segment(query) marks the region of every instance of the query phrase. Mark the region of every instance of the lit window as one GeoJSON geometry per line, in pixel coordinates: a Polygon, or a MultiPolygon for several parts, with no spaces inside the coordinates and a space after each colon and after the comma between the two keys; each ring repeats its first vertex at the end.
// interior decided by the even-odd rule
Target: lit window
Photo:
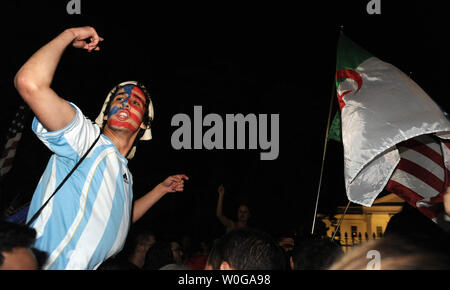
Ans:
{"type": "Polygon", "coordinates": [[[376,227],[377,237],[382,237],[383,231],[383,230],[382,226],[378,226],[376,227]]]}
{"type": "Polygon", "coordinates": [[[351,229],[352,237],[357,237],[357,226],[351,226],[351,229]]]}

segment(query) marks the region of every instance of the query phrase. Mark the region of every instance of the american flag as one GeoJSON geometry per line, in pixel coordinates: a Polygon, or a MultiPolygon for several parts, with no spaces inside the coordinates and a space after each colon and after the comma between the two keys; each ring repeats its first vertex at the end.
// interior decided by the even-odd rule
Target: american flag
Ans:
{"type": "Polygon", "coordinates": [[[387,190],[396,194],[425,215],[434,221],[439,224],[438,219],[443,212],[442,198],[446,188],[449,184],[450,140],[441,139],[431,135],[422,135],[397,144],[397,148],[399,151],[401,159],[386,187],[387,190]]]}
{"type": "Polygon", "coordinates": [[[24,105],[20,105],[18,111],[17,111],[13,120],[7,133],[6,140],[7,140],[0,160],[0,177],[2,177],[9,172],[12,167],[18,144],[21,138],[24,126],[24,122],[25,116],[27,112],[27,107],[24,105]]]}

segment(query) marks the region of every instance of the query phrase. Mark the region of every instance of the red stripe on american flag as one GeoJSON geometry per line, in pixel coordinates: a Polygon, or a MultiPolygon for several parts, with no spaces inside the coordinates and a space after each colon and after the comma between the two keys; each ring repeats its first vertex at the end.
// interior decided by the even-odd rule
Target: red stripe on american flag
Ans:
{"type": "Polygon", "coordinates": [[[19,141],[16,141],[13,143],[4,150],[2,156],[1,156],[2,158],[8,155],[8,153],[12,150],[17,148],[19,141]]]}
{"type": "Polygon", "coordinates": [[[442,203],[443,201],[443,194],[442,192],[437,195],[437,196],[430,198],[430,203],[442,203]]]}
{"type": "Polygon", "coordinates": [[[441,203],[437,203],[433,205],[428,207],[417,207],[418,210],[431,219],[432,219],[438,216],[441,211],[442,213],[443,208],[443,204],[441,203]]]}
{"type": "Polygon", "coordinates": [[[426,200],[421,195],[423,189],[420,188],[412,181],[408,184],[402,182],[402,184],[391,179],[387,184],[386,189],[396,194],[412,206],[416,208],[426,216],[432,219],[442,212],[443,208],[442,199],[444,190],[449,184],[449,178],[450,172],[444,162],[450,152],[450,141],[441,139],[441,142],[430,138],[427,136],[420,136],[424,138],[427,137],[430,141],[421,138],[411,139],[398,144],[399,148],[403,147],[419,153],[424,157],[429,159],[429,162],[420,161],[422,163],[415,163],[413,159],[408,160],[402,157],[400,152],[401,159],[396,169],[404,171],[436,190],[439,194],[426,200]],[[445,179],[443,181],[427,169],[434,170],[439,164],[444,172],[445,179]],[[431,144],[435,144],[439,146],[441,154],[437,150],[433,150],[431,144]],[[416,204],[420,201],[425,202],[418,207],[416,204]],[[441,143],[445,145],[441,147],[441,143]]]}
{"type": "Polygon", "coordinates": [[[414,139],[410,139],[408,140],[403,142],[398,146],[400,147],[402,146],[416,151],[422,154],[432,160],[437,164],[444,168],[443,160],[442,155],[441,155],[426,145],[414,139]]]}
{"type": "Polygon", "coordinates": [[[389,180],[389,181],[386,187],[387,190],[392,192],[399,196],[400,198],[404,199],[407,203],[416,208],[429,218],[432,219],[436,217],[436,210],[437,210],[436,206],[426,207],[417,207],[416,203],[424,198],[414,191],[407,187],[393,180],[389,180]]]}
{"type": "Polygon", "coordinates": [[[401,159],[397,167],[397,169],[404,171],[412,175],[426,183],[431,187],[435,189],[436,191],[441,192],[443,191],[444,182],[437,177],[432,173],[423,167],[418,165],[415,163],[406,159],[401,159]]]}
{"type": "Polygon", "coordinates": [[[386,189],[392,192],[393,192],[410,204],[414,206],[416,206],[416,202],[423,200],[423,197],[418,194],[409,188],[391,179],[388,183],[386,187],[386,189]]]}
{"type": "Polygon", "coordinates": [[[444,140],[446,141],[442,142],[450,151],[450,141],[444,140]]]}
{"type": "Polygon", "coordinates": [[[14,160],[13,156],[12,158],[5,159],[4,164],[3,162],[3,167],[7,167],[11,166],[14,160]]]}

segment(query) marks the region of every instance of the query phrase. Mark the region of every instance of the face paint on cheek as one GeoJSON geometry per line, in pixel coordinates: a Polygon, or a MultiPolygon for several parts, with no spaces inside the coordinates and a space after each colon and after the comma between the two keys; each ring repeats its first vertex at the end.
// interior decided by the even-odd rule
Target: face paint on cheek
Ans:
{"type": "Polygon", "coordinates": [[[139,106],[132,103],[134,102],[130,102],[129,105],[131,106],[129,107],[133,109],[142,116],[144,112],[143,113],[143,109],[139,106]]]}
{"type": "Polygon", "coordinates": [[[142,121],[142,119],[137,115],[132,112],[130,112],[130,118],[136,122],[138,124],[140,124],[142,121]]]}
{"type": "Polygon", "coordinates": [[[135,101],[139,102],[140,106],[136,108],[139,108],[139,110],[142,110],[141,107],[144,108],[146,104],[146,100],[147,101],[144,93],[139,87],[135,86],[132,90],[130,96],[134,96],[132,97],[136,100],[135,101]]]}
{"type": "Polygon", "coordinates": [[[112,107],[108,113],[108,118],[112,115],[116,114],[120,108],[117,106],[113,106],[115,107],[112,107]]]}
{"type": "Polygon", "coordinates": [[[141,123],[145,112],[146,100],[145,95],[142,90],[138,87],[134,86],[130,92],[131,100],[129,103],[129,105],[131,109],[130,114],[131,112],[131,117],[137,124],[141,123]]]}

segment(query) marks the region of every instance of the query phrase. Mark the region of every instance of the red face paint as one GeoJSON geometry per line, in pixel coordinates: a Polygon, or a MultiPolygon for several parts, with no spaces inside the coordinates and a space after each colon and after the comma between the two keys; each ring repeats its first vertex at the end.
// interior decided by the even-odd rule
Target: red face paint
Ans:
{"type": "Polygon", "coordinates": [[[115,127],[126,128],[133,132],[136,131],[136,127],[133,125],[127,122],[123,122],[115,120],[112,120],[108,121],[108,123],[110,126],[111,127],[115,127]]]}

